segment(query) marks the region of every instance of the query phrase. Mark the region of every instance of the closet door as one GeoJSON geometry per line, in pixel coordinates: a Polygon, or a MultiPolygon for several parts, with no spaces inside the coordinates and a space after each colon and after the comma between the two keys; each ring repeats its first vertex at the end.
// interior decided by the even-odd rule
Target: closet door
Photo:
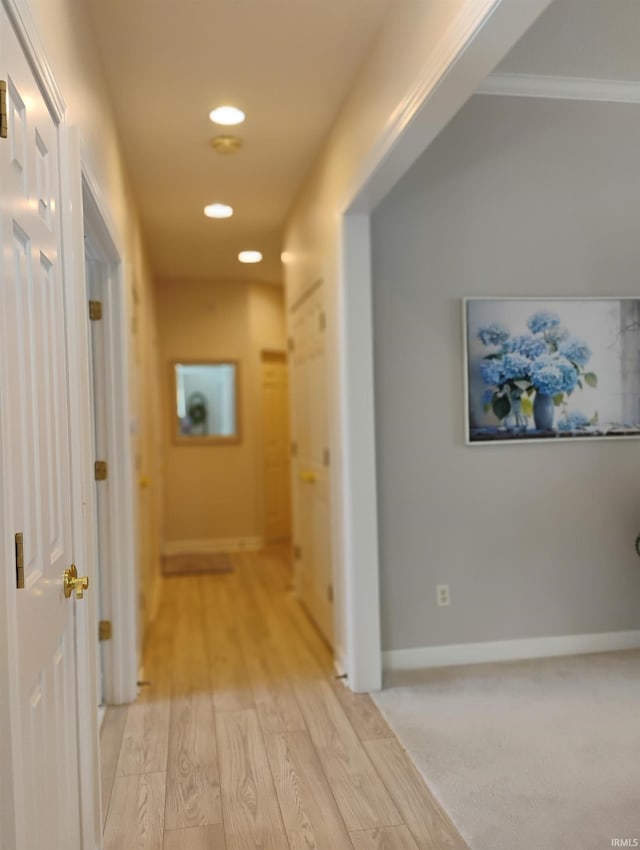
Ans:
{"type": "Polygon", "coordinates": [[[324,284],[320,280],[292,309],[290,319],[292,346],[291,358],[292,380],[292,416],[295,451],[293,469],[296,568],[298,592],[303,603],[329,643],[333,645],[334,625],[331,547],[330,504],[330,470],[329,461],[327,372],[325,342],[324,284]]]}
{"type": "Polygon", "coordinates": [[[24,567],[19,576],[13,557],[6,567],[16,591],[9,636],[16,649],[11,660],[12,740],[16,810],[17,850],[80,850],[80,838],[74,635],[74,596],[64,597],[62,576],[72,562],[70,473],[64,307],[61,251],[59,187],[58,127],[40,91],[5,12],[0,5],[0,79],[6,82],[7,138],[0,140],[0,174],[2,259],[0,264],[2,429],[4,434],[3,478],[4,514],[5,550],[13,551],[14,538],[24,567]]]}

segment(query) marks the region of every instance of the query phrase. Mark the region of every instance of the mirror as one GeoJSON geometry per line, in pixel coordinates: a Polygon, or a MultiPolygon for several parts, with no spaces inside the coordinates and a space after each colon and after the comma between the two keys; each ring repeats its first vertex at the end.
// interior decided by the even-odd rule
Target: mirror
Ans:
{"type": "Polygon", "coordinates": [[[240,438],[238,407],[238,363],[231,361],[189,362],[183,361],[171,364],[174,388],[172,415],[174,422],[174,438],[176,442],[192,444],[205,442],[220,443],[238,442],[240,438]]]}

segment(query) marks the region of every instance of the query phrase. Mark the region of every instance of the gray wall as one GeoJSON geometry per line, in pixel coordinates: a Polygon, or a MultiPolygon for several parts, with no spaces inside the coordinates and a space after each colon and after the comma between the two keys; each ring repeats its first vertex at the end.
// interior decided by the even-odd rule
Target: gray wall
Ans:
{"type": "Polygon", "coordinates": [[[640,106],[477,96],[472,99],[375,212],[373,219],[374,308],[383,649],[387,650],[454,643],[640,629],[640,560],[634,553],[634,539],[640,528],[640,440],[465,447],[464,428],[461,299],[464,295],[517,296],[640,295],[640,106]],[[436,608],[436,583],[450,583],[452,607],[436,608]]]}

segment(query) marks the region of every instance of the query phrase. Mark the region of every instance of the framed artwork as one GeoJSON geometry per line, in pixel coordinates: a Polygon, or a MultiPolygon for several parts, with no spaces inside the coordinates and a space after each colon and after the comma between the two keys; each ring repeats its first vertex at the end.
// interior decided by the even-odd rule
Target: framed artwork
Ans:
{"type": "Polygon", "coordinates": [[[466,443],[471,444],[523,441],[640,437],[640,298],[468,298],[463,301],[466,417],[466,443]]]}
{"type": "Polygon", "coordinates": [[[182,360],[170,363],[171,375],[171,415],[173,442],[178,445],[228,444],[239,443],[241,439],[239,401],[239,363],[233,360],[201,361],[182,360]]]}

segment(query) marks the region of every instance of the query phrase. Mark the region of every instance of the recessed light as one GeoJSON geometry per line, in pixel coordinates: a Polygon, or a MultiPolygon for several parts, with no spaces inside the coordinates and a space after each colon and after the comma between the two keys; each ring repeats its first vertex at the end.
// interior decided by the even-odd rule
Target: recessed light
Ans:
{"type": "Polygon", "coordinates": [[[204,214],[208,217],[222,219],[231,217],[233,214],[233,208],[228,205],[220,203],[214,203],[204,207],[204,214]]]}
{"type": "Polygon", "coordinates": [[[258,251],[250,250],[239,252],[238,259],[240,262],[249,264],[258,263],[263,259],[262,253],[258,251]]]}
{"type": "Polygon", "coordinates": [[[241,124],[245,119],[245,113],[236,107],[229,105],[223,105],[211,111],[209,115],[210,120],[214,123],[226,126],[231,126],[241,124]]]}

